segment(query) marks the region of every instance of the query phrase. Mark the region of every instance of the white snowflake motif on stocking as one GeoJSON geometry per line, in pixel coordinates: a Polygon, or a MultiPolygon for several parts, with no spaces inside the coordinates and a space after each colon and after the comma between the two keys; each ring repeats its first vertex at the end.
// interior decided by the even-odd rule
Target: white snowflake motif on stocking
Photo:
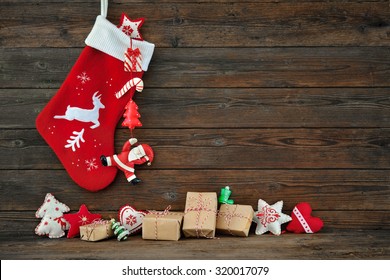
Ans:
{"type": "Polygon", "coordinates": [[[82,72],[81,74],[77,76],[77,79],[81,81],[82,84],[84,84],[92,79],[87,75],[87,73],[86,72],[82,72]]]}
{"type": "Polygon", "coordinates": [[[87,167],[87,171],[90,171],[95,170],[99,168],[98,164],[97,166],[96,158],[93,158],[89,160],[85,160],[85,163],[87,167]]]}

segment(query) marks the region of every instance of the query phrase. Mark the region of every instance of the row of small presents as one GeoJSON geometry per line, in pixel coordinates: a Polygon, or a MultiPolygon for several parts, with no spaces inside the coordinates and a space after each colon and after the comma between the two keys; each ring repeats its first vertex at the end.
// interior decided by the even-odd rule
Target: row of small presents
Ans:
{"type": "MultiPolygon", "coordinates": [[[[214,238],[216,231],[219,233],[245,237],[248,235],[254,213],[253,207],[249,205],[227,204],[222,204],[218,211],[217,193],[213,192],[188,192],[186,199],[185,212],[171,212],[169,207],[164,211],[150,211],[143,215],[142,228],[142,238],[152,240],[180,240],[182,233],[186,237],[209,238],[214,238]]],[[[100,221],[80,227],[80,235],[82,240],[95,241],[106,239],[115,235],[118,236],[118,231],[120,227],[116,229],[112,227],[112,222],[108,221],[100,221]]],[[[123,226],[130,225],[125,222],[131,223],[137,222],[133,217],[127,217],[126,221],[121,222],[123,226]]],[[[137,229],[141,230],[141,226],[137,229]]]]}

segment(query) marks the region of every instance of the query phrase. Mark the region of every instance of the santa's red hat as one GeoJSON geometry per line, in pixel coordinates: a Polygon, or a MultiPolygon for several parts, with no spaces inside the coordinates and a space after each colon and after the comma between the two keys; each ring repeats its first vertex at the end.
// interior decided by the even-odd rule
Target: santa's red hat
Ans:
{"type": "Polygon", "coordinates": [[[154,158],[154,153],[152,149],[149,145],[145,144],[140,144],[142,145],[138,145],[138,146],[141,150],[144,155],[145,153],[145,156],[144,156],[147,160],[148,161],[148,165],[150,165],[154,158]]]}

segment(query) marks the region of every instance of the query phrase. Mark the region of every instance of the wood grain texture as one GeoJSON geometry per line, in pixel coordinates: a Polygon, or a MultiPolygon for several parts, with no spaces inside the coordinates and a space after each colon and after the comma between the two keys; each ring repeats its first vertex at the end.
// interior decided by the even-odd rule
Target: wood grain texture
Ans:
{"type": "MultiPolygon", "coordinates": [[[[284,88],[273,89],[269,88],[258,89],[248,88],[207,88],[197,89],[175,88],[164,89],[154,88],[146,88],[141,94],[137,94],[134,98],[139,107],[143,128],[265,128],[332,127],[336,128],[345,127],[374,127],[390,128],[390,88],[298,88],[294,89],[284,88]]],[[[35,128],[35,120],[38,114],[55,94],[58,89],[0,89],[0,128],[35,128]]]]}
{"type": "MultiPolygon", "coordinates": [[[[91,193],[77,186],[68,175],[54,153],[35,129],[35,118],[61,86],[84,46],[84,41],[100,11],[99,0],[4,0],[0,5],[0,259],[9,259],[264,259],[258,248],[267,253],[267,259],[390,259],[388,232],[390,228],[390,160],[390,11],[388,1],[340,1],[246,0],[242,1],[204,0],[199,1],[163,0],[110,1],[108,19],[117,24],[123,10],[133,18],[147,17],[141,32],[145,39],[157,45],[148,72],[144,74],[145,91],[135,96],[144,126],[135,131],[135,137],[154,148],[156,156],[151,167],[143,166],[135,171],[142,181],[137,187],[129,185],[121,171],[109,187],[97,193],[91,193]],[[320,233],[312,235],[255,236],[252,230],[249,238],[222,237],[214,240],[184,239],[176,243],[145,241],[138,236],[125,243],[112,240],[93,244],[73,239],[52,240],[34,235],[34,228],[40,221],[33,216],[47,192],[51,192],[75,212],[83,202],[93,212],[101,213],[105,218],[116,217],[120,207],[129,203],[137,208],[162,210],[169,204],[173,210],[183,210],[187,191],[216,191],[227,185],[231,185],[236,203],[256,206],[259,197],[270,203],[284,200],[283,212],[289,214],[298,202],[308,201],[314,209],[313,214],[322,218],[326,225],[320,233]]],[[[117,125],[115,136],[115,147],[118,152],[130,133],[117,125]]]]}
{"type": "MultiPolygon", "coordinates": [[[[354,211],[352,216],[350,211],[316,211],[312,214],[321,218],[324,222],[324,227],[321,233],[331,233],[336,234],[341,231],[350,230],[351,232],[368,231],[366,230],[375,231],[381,236],[381,231],[390,230],[390,220],[386,211],[354,211]],[[348,226],[346,226],[346,221],[348,221],[348,226]]],[[[45,241],[46,237],[31,236],[34,232],[35,227],[40,223],[41,219],[35,217],[35,211],[31,212],[12,212],[8,211],[0,214],[0,222],[1,228],[0,233],[3,239],[9,238],[17,232],[17,233],[21,238],[26,237],[38,240],[45,241]],[[6,229],[13,226],[13,233],[6,229]]],[[[92,213],[96,213],[101,214],[104,219],[109,219],[113,218],[118,219],[118,211],[110,211],[108,212],[96,210],[92,208],[87,209],[92,213]]],[[[250,230],[250,235],[255,237],[255,230],[256,224],[252,223],[250,230]]],[[[283,212],[289,215],[291,214],[291,210],[283,210],[283,212]]],[[[79,207],[77,208],[68,213],[75,213],[78,211],[79,207]]],[[[307,234],[300,234],[301,238],[307,234]]],[[[218,237],[222,237],[222,234],[217,234],[218,237]]],[[[286,225],[282,225],[284,231],[286,225]]],[[[183,236],[182,241],[187,240],[183,236]]],[[[200,246],[203,246],[200,239],[200,246]]],[[[262,236],[272,235],[270,234],[266,234],[262,236]]],[[[144,242],[143,240],[139,240],[140,242],[144,242]]]]}
{"type": "MultiPolygon", "coordinates": [[[[386,47],[342,48],[311,48],[176,48],[156,49],[148,71],[144,76],[145,85],[149,88],[202,88],[209,87],[213,88],[301,87],[388,87],[390,83],[388,77],[390,73],[390,49],[386,47]]],[[[80,53],[82,49],[40,48],[35,49],[27,48],[15,49],[0,49],[0,67],[2,71],[0,88],[58,88],[63,82],[68,72],[80,53]]]]}
{"type": "MultiPolygon", "coordinates": [[[[302,46],[390,46],[390,10],[386,1],[372,1],[346,2],[342,1],[322,2],[299,2],[273,1],[269,3],[237,1],[216,1],[202,3],[178,1],[136,3],[132,2],[110,3],[108,18],[116,25],[119,21],[120,16],[123,11],[129,14],[131,18],[148,17],[142,29],[142,33],[149,41],[158,43],[158,47],[217,47],[302,46]]],[[[91,28],[100,7],[94,2],[78,2],[45,3],[45,9],[56,13],[42,13],[42,6],[36,3],[13,3],[9,5],[3,4],[0,13],[3,28],[0,29],[0,47],[23,47],[27,45],[34,47],[82,47],[85,39],[91,28]],[[29,17],[19,15],[28,13],[29,17]]]]}
{"type": "Polygon", "coordinates": [[[59,200],[65,203],[73,210],[78,209],[81,204],[87,203],[88,207],[101,211],[114,211],[126,204],[130,204],[139,209],[148,209],[163,210],[166,206],[171,205],[173,210],[183,211],[187,191],[210,192],[218,192],[226,185],[230,185],[233,192],[233,199],[240,204],[247,204],[257,208],[258,199],[261,198],[272,204],[279,200],[284,200],[284,208],[291,211],[297,203],[305,201],[310,203],[315,211],[345,211],[349,214],[353,211],[389,211],[388,197],[390,193],[389,174],[388,170],[239,170],[155,170],[143,169],[137,171],[137,176],[143,180],[138,186],[133,186],[127,182],[123,174],[119,172],[114,182],[106,189],[97,193],[88,192],[75,184],[64,170],[0,170],[0,188],[2,195],[0,199],[0,211],[35,211],[42,204],[44,197],[47,192],[53,193],[59,200]]]}
{"type": "Polygon", "coordinates": [[[264,259],[264,255],[259,253],[259,248],[268,255],[266,259],[347,259],[355,260],[360,259],[386,259],[390,257],[388,238],[385,231],[377,231],[363,230],[361,231],[340,231],[336,234],[332,232],[309,235],[286,234],[281,236],[266,235],[260,236],[251,235],[247,238],[242,238],[223,236],[218,239],[209,240],[185,239],[173,242],[162,241],[144,240],[137,236],[125,242],[118,242],[113,239],[104,242],[88,243],[75,238],[66,240],[62,239],[50,240],[36,236],[26,236],[0,243],[0,259],[123,259],[245,259],[264,259]],[[275,247],[275,243],[279,244],[283,238],[283,247],[275,247]],[[22,256],[19,252],[23,252],[22,256]]]}
{"type": "MultiPolygon", "coordinates": [[[[289,169],[298,168],[321,169],[351,168],[390,169],[390,152],[389,148],[390,130],[386,129],[270,129],[166,129],[138,129],[137,137],[152,146],[156,155],[152,169],[239,169],[289,169]]],[[[62,166],[50,148],[35,130],[1,130],[0,135],[0,151],[2,155],[0,162],[0,169],[61,169],[62,166]]],[[[122,129],[116,132],[116,149],[118,152],[129,137],[128,130],[122,129]]]]}

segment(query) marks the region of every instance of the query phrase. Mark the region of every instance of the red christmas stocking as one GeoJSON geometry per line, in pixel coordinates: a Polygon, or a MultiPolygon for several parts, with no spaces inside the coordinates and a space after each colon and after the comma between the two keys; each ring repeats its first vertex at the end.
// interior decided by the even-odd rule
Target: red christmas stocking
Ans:
{"type": "Polygon", "coordinates": [[[117,27],[106,19],[107,9],[107,0],[102,0],[102,15],[98,16],[91,32],[86,39],[86,45],[64,82],[56,94],[38,116],[36,122],[37,129],[48,144],[54,151],[72,179],[80,186],[91,191],[97,191],[106,187],[114,180],[117,171],[116,167],[109,168],[101,166],[100,155],[114,153],[114,134],[115,128],[123,113],[124,108],[129,99],[134,95],[135,90],[142,91],[143,87],[142,76],[147,69],[154,50],[154,44],[143,41],[137,29],[142,25],[143,20],[137,21],[131,21],[126,16],[122,17],[122,26],[117,27]],[[130,30],[136,35],[130,37],[131,33],[125,32],[130,30]]]}

